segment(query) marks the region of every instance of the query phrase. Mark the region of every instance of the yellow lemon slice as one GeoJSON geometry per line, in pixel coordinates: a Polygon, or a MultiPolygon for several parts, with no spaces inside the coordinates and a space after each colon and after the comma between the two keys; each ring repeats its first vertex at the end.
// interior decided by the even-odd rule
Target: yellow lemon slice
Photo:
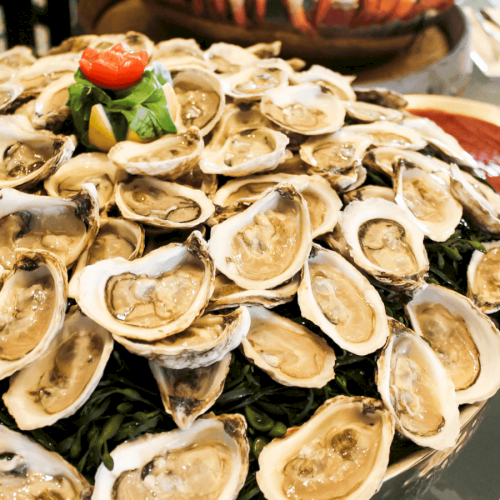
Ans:
{"type": "Polygon", "coordinates": [[[97,104],[92,107],[89,124],[89,132],[88,139],[89,143],[104,152],[108,152],[113,146],[117,144],[110,122],[106,114],[102,104],[97,104]]]}

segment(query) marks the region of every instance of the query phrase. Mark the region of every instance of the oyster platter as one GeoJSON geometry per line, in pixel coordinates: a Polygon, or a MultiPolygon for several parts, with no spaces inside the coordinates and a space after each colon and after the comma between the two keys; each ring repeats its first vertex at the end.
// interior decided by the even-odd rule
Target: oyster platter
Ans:
{"type": "Polygon", "coordinates": [[[131,32],[121,35],[87,35],[69,39],[46,56],[37,59],[26,46],[0,53],[0,369],[3,398],[0,404],[0,500],[251,500],[369,499],[380,489],[387,466],[423,446],[440,451],[454,446],[460,434],[460,406],[490,399],[500,387],[500,338],[495,315],[500,309],[500,197],[483,177],[474,158],[435,123],[410,113],[403,96],[384,89],[352,90],[352,78],[297,59],[281,60],[279,42],[245,48],[218,42],[204,51],[194,40],[174,39],[155,44],[142,34],[131,32]],[[157,83],[133,112],[123,104],[134,99],[84,80],[85,54],[99,54],[120,43],[125,54],[143,54],[146,77],[157,83]],[[99,96],[100,102],[75,106],[77,90],[86,100],[99,96]],[[154,99],[167,103],[155,108],[154,99]]]}

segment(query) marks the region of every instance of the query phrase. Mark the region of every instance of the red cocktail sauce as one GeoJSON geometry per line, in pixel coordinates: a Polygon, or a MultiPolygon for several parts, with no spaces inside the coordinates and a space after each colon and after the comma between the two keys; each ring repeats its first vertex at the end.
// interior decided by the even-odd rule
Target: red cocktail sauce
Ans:
{"type": "Polygon", "coordinates": [[[431,119],[439,125],[443,130],[456,138],[462,147],[474,157],[478,162],[482,163],[488,167],[487,177],[490,183],[500,192],[500,127],[491,123],[476,118],[437,110],[427,109],[413,109],[409,111],[413,114],[431,119]]]}

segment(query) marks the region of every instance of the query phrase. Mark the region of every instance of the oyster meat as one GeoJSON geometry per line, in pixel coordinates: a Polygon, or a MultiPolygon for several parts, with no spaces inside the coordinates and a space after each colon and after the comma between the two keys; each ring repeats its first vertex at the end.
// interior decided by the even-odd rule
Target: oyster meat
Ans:
{"type": "Polygon", "coordinates": [[[146,500],[152,498],[177,497],[204,500],[232,500],[236,498],[246,479],[249,465],[249,446],[246,434],[246,422],[243,416],[237,414],[216,416],[212,414],[197,420],[188,430],[177,430],[156,434],[147,434],[133,441],[129,441],[120,445],[110,453],[115,465],[110,472],[103,464],[99,467],[96,478],[93,500],[107,500],[111,498],[115,500],[146,500]]]}
{"type": "Polygon", "coordinates": [[[264,448],[259,457],[259,470],[257,474],[257,483],[267,499],[274,500],[310,500],[340,498],[344,500],[366,500],[376,493],[380,487],[388,464],[390,448],[394,433],[394,420],[381,401],[369,398],[339,396],[328,400],[318,408],[312,418],[297,430],[280,439],[276,439],[264,448]]]}

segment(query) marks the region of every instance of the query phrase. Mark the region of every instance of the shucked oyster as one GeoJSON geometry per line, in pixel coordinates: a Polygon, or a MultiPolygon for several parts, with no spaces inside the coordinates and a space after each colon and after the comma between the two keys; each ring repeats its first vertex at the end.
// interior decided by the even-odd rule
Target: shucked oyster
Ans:
{"type": "Polygon", "coordinates": [[[458,293],[443,287],[432,285],[428,285],[418,291],[407,305],[407,312],[415,332],[427,339],[430,343],[453,382],[459,404],[472,403],[484,400],[494,395],[500,387],[500,373],[498,369],[498,360],[500,356],[500,333],[489,318],[478,310],[469,299],[458,293]]]}
{"type": "Polygon", "coordinates": [[[0,379],[5,378],[35,360],[47,350],[50,343],[62,326],[66,307],[67,291],[67,272],[59,260],[49,252],[19,249],[14,252],[13,270],[5,277],[0,294],[0,379]]]}
{"type": "Polygon", "coordinates": [[[307,83],[269,91],[263,97],[261,103],[261,111],[265,116],[278,125],[289,131],[305,135],[319,135],[334,132],[343,126],[345,115],[345,110],[339,98],[325,86],[307,83]]]}
{"type": "Polygon", "coordinates": [[[150,341],[159,340],[184,330],[203,312],[213,291],[215,270],[212,260],[208,254],[206,244],[198,231],[194,231],[184,244],[173,243],[158,249],[139,259],[129,262],[121,258],[104,260],[85,268],[79,278],[76,300],[85,314],[115,335],[139,340],[150,341]]]}
{"type": "Polygon", "coordinates": [[[44,187],[50,196],[59,197],[69,197],[78,193],[84,183],[91,183],[95,185],[98,195],[99,207],[101,211],[105,210],[112,204],[114,204],[114,193],[115,185],[128,177],[127,173],[123,170],[119,168],[109,160],[106,154],[102,153],[93,152],[80,154],[72,158],[68,161],[44,182],[44,187]]]}
{"type": "Polygon", "coordinates": [[[301,284],[298,291],[298,301],[302,315],[320,327],[323,332],[342,348],[359,355],[363,355],[373,352],[384,345],[389,334],[384,305],[377,291],[359,271],[336,252],[324,249],[314,243],[311,254],[304,266],[301,284]]]}
{"type": "Polygon", "coordinates": [[[311,225],[306,203],[293,186],[284,183],[278,185],[270,192],[244,211],[219,224],[212,229],[209,245],[209,251],[218,270],[242,287],[248,289],[267,289],[276,287],[293,277],[301,268],[311,248],[311,225]]]}
{"type": "Polygon", "coordinates": [[[321,388],[334,378],[335,353],[325,340],[314,333],[307,328],[268,310],[258,306],[250,306],[251,325],[248,334],[242,341],[242,345],[245,356],[277,382],[286,386],[298,387],[321,388]]]}
{"type": "Polygon", "coordinates": [[[351,256],[358,266],[380,281],[401,289],[412,289],[420,284],[429,267],[428,257],[423,242],[423,233],[410,221],[401,208],[391,202],[381,199],[372,198],[365,201],[355,201],[349,204],[339,216],[339,222],[351,256]]]}
{"type": "Polygon", "coordinates": [[[0,425],[0,495],[6,499],[31,500],[63,499],[68,500],[90,500],[92,488],[83,476],[57,453],[48,451],[40,445],[19,433],[9,430],[5,425],[0,425]]]}
{"type": "Polygon", "coordinates": [[[243,416],[236,414],[215,416],[211,414],[194,422],[189,430],[177,430],[156,434],[147,434],[133,441],[125,442],[110,453],[115,465],[110,472],[102,463],[97,472],[93,500],[146,500],[152,498],[196,498],[200,500],[232,500],[236,498],[246,479],[249,463],[249,446],[246,434],[246,422],[243,416]]]}
{"type": "Polygon", "coordinates": [[[81,313],[78,308],[73,307],[66,316],[63,327],[52,341],[46,353],[11,378],[9,390],[3,396],[5,404],[20,429],[28,430],[51,425],[62,418],[68,417],[76,412],[88,399],[98,384],[113,348],[113,340],[108,332],[81,313]]]}
{"type": "Polygon", "coordinates": [[[460,430],[458,404],[453,383],[437,355],[426,341],[397,321],[391,318],[389,322],[391,333],[389,340],[377,362],[377,386],[385,405],[395,418],[397,429],[405,436],[421,446],[426,446],[441,450],[454,445],[460,430]]]}
{"type": "Polygon", "coordinates": [[[59,136],[46,131],[35,131],[27,117],[23,116],[0,116],[0,187],[30,187],[52,174],[62,165],[70,159],[75,148],[75,143],[71,137],[59,136]]]}
{"type": "Polygon", "coordinates": [[[388,464],[390,448],[394,433],[394,419],[380,401],[369,398],[340,396],[328,400],[318,408],[312,418],[297,430],[280,439],[276,439],[264,448],[259,457],[259,470],[257,474],[257,483],[267,499],[278,500],[311,500],[336,498],[344,500],[368,500],[380,488],[388,464]]]}
{"type": "Polygon", "coordinates": [[[26,248],[47,250],[57,255],[66,267],[71,265],[85,248],[94,238],[98,230],[99,210],[97,195],[94,185],[90,184],[84,184],[80,193],[71,198],[57,198],[25,194],[10,188],[5,188],[0,191],[0,264],[5,269],[10,269],[13,264],[14,248],[26,248]]]}
{"type": "Polygon", "coordinates": [[[246,307],[239,307],[227,314],[206,314],[196,319],[183,331],[160,340],[151,342],[137,341],[116,336],[116,340],[132,353],[148,358],[160,366],[174,370],[187,369],[196,369],[202,367],[207,367],[222,360],[227,354],[238,346],[247,334],[250,326],[250,316],[246,307]]]}
{"type": "Polygon", "coordinates": [[[128,182],[122,182],[118,184],[115,192],[116,202],[123,216],[127,219],[170,230],[178,228],[191,228],[203,223],[211,216],[215,207],[202,191],[157,179],[149,176],[144,177],[136,177],[128,182]]]}

